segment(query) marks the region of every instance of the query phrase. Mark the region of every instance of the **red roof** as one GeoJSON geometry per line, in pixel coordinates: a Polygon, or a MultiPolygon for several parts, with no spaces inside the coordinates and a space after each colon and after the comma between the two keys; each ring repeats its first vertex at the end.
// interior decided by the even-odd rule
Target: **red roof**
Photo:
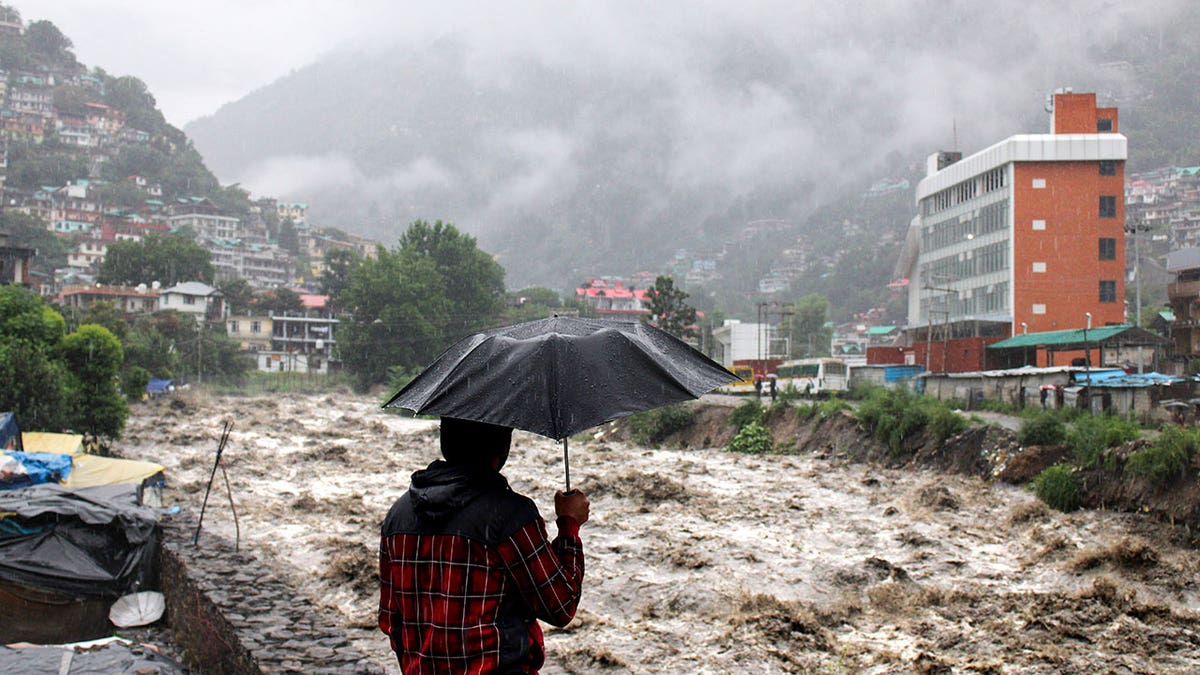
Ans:
{"type": "Polygon", "coordinates": [[[328,295],[308,294],[300,294],[299,296],[303,306],[307,308],[320,309],[325,308],[328,301],[328,295]]]}

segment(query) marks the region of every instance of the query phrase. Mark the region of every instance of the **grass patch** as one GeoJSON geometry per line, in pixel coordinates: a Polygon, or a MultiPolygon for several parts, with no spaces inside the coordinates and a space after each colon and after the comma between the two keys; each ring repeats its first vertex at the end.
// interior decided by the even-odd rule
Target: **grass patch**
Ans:
{"type": "Polygon", "coordinates": [[[676,404],[634,414],[629,417],[629,429],[632,437],[639,445],[656,446],[671,434],[686,428],[693,423],[695,416],[694,407],[676,404]]]}
{"type": "MultiPolygon", "coordinates": [[[[1106,415],[1104,416],[1084,416],[1075,421],[1065,435],[1065,442],[1072,447],[1080,465],[1084,467],[1093,467],[1098,466],[1105,450],[1135,440],[1141,436],[1141,429],[1139,425],[1121,418],[1106,415]]],[[[1110,471],[1116,466],[1109,466],[1110,471]]]]}

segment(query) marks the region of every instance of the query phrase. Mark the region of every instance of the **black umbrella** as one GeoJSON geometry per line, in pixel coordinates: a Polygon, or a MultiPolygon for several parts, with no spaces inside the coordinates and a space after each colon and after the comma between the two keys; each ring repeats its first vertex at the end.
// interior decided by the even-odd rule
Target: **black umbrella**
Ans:
{"type": "MultiPolygon", "coordinates": [[[[602,423],[645,410],[695,398],[737,378],[726,369],[670,334],[644,323],[556,317],[486,331],[464,338],[447,349],[426,369],[383,406],[403,408],[419,413],[485,422],[525,430],[563,442],[567,460],[567,437],[602,423]]],[[[570,489],[569,464],[566,469],[566,485],[570,489]]]]}

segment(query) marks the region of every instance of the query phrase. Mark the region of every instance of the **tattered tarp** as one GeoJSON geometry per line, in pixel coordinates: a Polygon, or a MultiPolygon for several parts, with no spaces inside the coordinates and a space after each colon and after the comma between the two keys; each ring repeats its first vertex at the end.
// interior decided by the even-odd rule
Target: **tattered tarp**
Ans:
{"type": "Polygon", "coordinates": [[[146,392],[153,394],[162,393],[169,390],[174,381],[170,379],[151,378],[146,387],[146,392]]]}
{"type": "Polygon", "coordinates": [[[83,595],[116,597],[135,590],[150,590],[157,586],[156,550],[159,530],[155,510],[140,505],[138,485],[126,484],[73,489],[54,484],[47,484],[0,492],[0,513],[12,513],[4,519],[32,532],[0,538],[0,579],[47,590],[83,595]]]}
{"type": "Polygon", "coordinates": [[[83,435],[47,432],[22,432],[22,451],[31,452],[56,453],[60,454],[73,455],[83,451],[83,435]]]}
{"type": "Polygon", "coordinates": [[[13,413],[9,412],[0,412],[0,449],[7,450],[22,450],[21,443],[21,434],[13,413]]]}
{"type": "Polygon", "coordinates": [[[0,453],[0,490],[7,490],[46,483],[59,482],[69,476],[72,468],[72,460],[70,455],[53,453],[10,451],[0,453]]]}
{"type": "Polygon", "coordinates": [[[181,663],[142,645],[115,638],[71,645],[7,647],[0,647],[0,672],[15,673],[96,673],[115,674],[154,673],[158,675],[180,675],[189,672],[181,663]]]}

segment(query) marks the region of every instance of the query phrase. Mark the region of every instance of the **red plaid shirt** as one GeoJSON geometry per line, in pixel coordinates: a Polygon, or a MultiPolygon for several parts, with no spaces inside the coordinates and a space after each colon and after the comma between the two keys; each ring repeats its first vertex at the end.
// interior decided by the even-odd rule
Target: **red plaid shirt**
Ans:
{"type": "Polygon", "coordinates": [[[503,665],[507,672],[535,673],[545,660],[541,628],[532,617],[563,627],[573,618],[580,597],[584,566],[578,523],[569,517],[558,519],[559,536],[550,542],[543,519],[538,516],[495,545],[459,534],[384,533],[381,543],[380,566],[381,592],[379,626],[389,637],[404,673],[494,673],[503,665]],[[515,624],[529,643],[517,646],[503,644],[506,636],[511,640],[515,624]],[[514,648],[523,653],[518,663],[503,663],[505,654],[512,655],[514,648]]]}

